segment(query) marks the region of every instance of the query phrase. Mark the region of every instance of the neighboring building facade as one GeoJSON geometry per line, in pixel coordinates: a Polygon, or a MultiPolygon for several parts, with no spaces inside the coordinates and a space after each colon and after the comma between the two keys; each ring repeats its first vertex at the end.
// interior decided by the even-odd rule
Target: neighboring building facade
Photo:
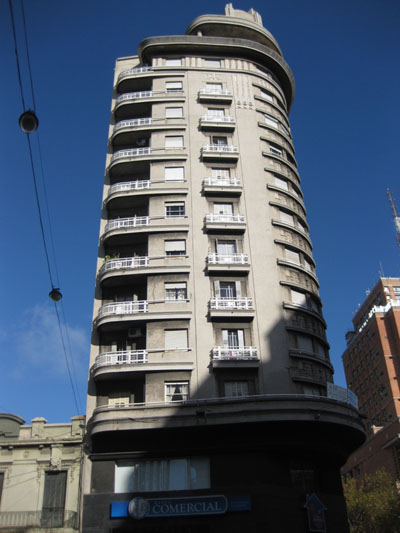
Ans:
{"type": "Polygon", "coordinates": [[[389,471],[400,488],[400,390],[399,386],[400,372],[400,278],[381,278],[365,300],[353,318],[354,331],[347,332],[347,348],[343,355],[343,362],[348,386],[358,397],[360,413],[363,415],[365,428],[368,436],[366,443],[352,454],[343,469],[345,475],[361,477],[366,473],[372,473],[382,466],[389,471]]]}
{"type": "Polygon", "coordinates": [[[364,434],[356,409],[327,395],[327,386],[333,382],[314,261],[288,117],[294,93],[293,76],[274,37],[263,27],[260,15],[253,10],[246,13],[227,5],[225,15],[198,16],[183,36],[152,37],[140,43],[137,56],[118,59],[116,65],[101,222],[88,397],[87,460],[85,466],[83,531],[154,531],[161,532],[306,531],[306,494],[314,491],[329,510],[326,518],[332,531],[346,531],[347,524],[339,470],[350,452],[362,443],[364,434]]]}
{"type": "Polygon", "coordinates": [[[39,417],[32,420],[32,425],[25,425],[24,420],[14,414],[0,413],[0,531],[43,532],[60,532],[71,533],[79,530],[79,517],[81,486],[82,445],[85,421],[85,416],[72,417],[71,423],[47,424],[44,418],[39,417]]]}

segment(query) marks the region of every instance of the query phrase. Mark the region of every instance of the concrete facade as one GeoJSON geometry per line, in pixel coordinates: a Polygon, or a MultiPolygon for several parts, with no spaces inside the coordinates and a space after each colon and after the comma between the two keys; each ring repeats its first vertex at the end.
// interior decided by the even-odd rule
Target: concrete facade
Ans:
{"type": "MultiPolygon", "coordinates": [[[[304,522],[304,510],[296,475],[313,477],[311,485],[337,508],[336,519],[346,528],[338,470],[350,451],[364,439],[357,410],[328,396],[327,384],[334,382],[314,261],[288,116],[294,93],[294,79],[274,37],[263,27],[259,13],[236,10],[229,4],[224,15],[205,15],[197,18],[182,36],[151,37],[138,45],[138,56],[117,59],[116,65],[100,231],[87,410],[88,422],[83,531],[129,531],[129,520],[109,519],[113,502],[141,493],[173,494],[175,467],[196,461],[200,481],[194,494],[244,493],[251,503],[251,510],[222,517],[200,521],[211,532],[240,528],[280,527],[275,511],[266,518],[250,481],[235,489],[225,477],[236,464],[238,453],[256,476],[257,466],[250,457],[260,449],[267,455],[258,494],[274,499],[279,475],[290,496],[280,495],[280,505],[290,507],[297,521],[304,522]],[[160,464],[169,472],[170,485],[155,484],[152,489],[140,491],[142,471],[150,469],[158,480],[160,464]],[[136,469],[138,488],[121,496],[123,472],[135,484],[131,468],[136,469]],[[318,480],[330,460],[332,485],[326,491],[318,480]],[[280,466],[273,475],[266,470],[274,458],[280,466]],[[296,426],[302,435],[287,437],[296,426]],[[232,436],[228,445],[224,444],[223,434],[232,436]]],[[[167,518],[143,522],[144,531],[174,530],[167,518]]],[[[178,519],[182,531],[195,531],[196,519],[178,519]]],[[[192,480],[176,492],[193,494],[192,480]]]]}
{"type": "Polygon", "coordinates": [[[400,422],[400,390],[399,386],[400,368],[400,278],[381,278],[360,307],[353,319],[354,330],[347,333],[347,348],[343,355],[343,361],[348,387],[356,393],[368,438],[364,445],[353,453],[343,468],[344,475],[359,477],[376,471],[379,467],[383,467],[391,474],[396,485],[400,487],[400,422]]]}
{"type": "Polygon", "coordinates": [[[72,417],[71,423],[47,424],[43,417],[34,418],[31,425],[25,425],[24,420],[12,414],[0,413],[0,531],[59,532],[71,533],[79,530],[79,516],[81,489],[81,467],[83,454],[82,447],[85,420],[84,416],[72,417]],[[57,486],[59,490],[58,494],[52,490],[57,486]]]}

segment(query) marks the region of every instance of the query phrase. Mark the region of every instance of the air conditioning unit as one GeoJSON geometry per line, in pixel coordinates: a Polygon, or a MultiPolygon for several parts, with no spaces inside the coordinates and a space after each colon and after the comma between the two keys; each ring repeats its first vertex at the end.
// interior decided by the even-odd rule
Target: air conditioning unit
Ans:
{"type": "Polygon", "coordinates": [[[128,331],[128,337],[131,338],[135,338],[140,337],[142,336],[142,332],[141,328],[129,328],[128,331]]]}

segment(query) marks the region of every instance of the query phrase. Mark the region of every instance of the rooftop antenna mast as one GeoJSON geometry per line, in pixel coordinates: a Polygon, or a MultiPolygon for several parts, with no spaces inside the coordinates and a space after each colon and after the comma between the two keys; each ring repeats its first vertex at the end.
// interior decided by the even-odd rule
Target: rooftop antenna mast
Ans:
{"type": "Polygon", "coordinates": [[[400,246],[400,216],[397,211],[396,205],[391,192],[390,189],[387,189],[388,198],[392,208],[394,218],[394,222],[396,234],[396,238],[399,248],[400,246]]]}

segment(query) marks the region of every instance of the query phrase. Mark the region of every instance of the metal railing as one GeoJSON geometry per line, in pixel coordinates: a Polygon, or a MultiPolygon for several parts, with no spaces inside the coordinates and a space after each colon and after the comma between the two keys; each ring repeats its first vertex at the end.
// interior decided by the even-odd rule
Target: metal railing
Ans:
{"type": "Polygon", "coordinates": [[[149,125],[153,124],[152,123],[152,118],[148,117],[144,117],[146,118],[141,118],[125,120],[120,121],[115,124],[114,128],[114,132],[115,132],[123,128],[130,128],[138,126],[149,125]]]}
{"type": "Polygon", "coordinates": [[[200,118],[200,122],[212,122],[231,123],[235,123],[235,118],[231,116],[211,115],[205,115],[200,118]]]}
{"type": "Polygon", "coordinates": [[[115,351],[102,353],[97,356],[93,367],[94,369],[105,366],[118,365],[122,365],[143,364],[148,362],[148,354],[147,350],[127,350],[125,351],[115,351]]]}
{"type": "Polygon", "coordinates": [[[126,70],[121,72],[118,77],[118,81],[119,81],[127,77],[133,76],[141,74],[150,72],[153,70],[152,67],[146,66],[144,67],[139,67],[131,69],[126,70]]]}
{"type": "Polygon", "coordinates": [[[216,223],[220,222],[225,223],[231,223],[235,224],[240,223],[244,223],[245,219],[244,215],[236,214],[215,214],[211,213],[206,215],[205,220],[206,223],[216,223]]]}
{"type": "Polygon", "coordinates": [[[232,96],[232,91],[227,89],[219,89],[203,88],[199,90],[199,95],[202,96],[200,95],[209,96],[207,95],[216,96],[232,96]]]}
{"type": "Polygon", "coordinates": [[[222,177],[206,177],[203,181],[203,185],[206,186],[219,186],[230,187],[241,186],[241,182],[239,178],[231,177],[226,177],[220,176],[222,177]]]}
{"type": "Polygon", "coordinates": [[[150,179],[144,180],[139,180],[127,182],[123,182],[112,185],[109,190],[108,195],[109,196],[115,193],[120,192],[136,190],[146,189],[150,188],[150,179]]]}
{"type": "Polygon", "coordinates": [[[206,144],[208,145],[203,145],[202,150],[202,152],[224,153],[229,153],[238,154],[239,152],[238,148],[236,146],[232,145],[224,145],[206,144]]]}
{"type": "Polygon", "coordinates": [[[134,148],[122,150],[116,151],[118,152],[113,153],[111,160],[113,162],[118,159],[123,158],[132,158],[140,156],[147,155],[151,154],[151,148],[149,147],[144,147],[140,148],[134,148]]]}
{"type": "Polygon", "coordinates": [[[207,260],[208,264],[213,265],[233,264],[240,265],[245,265],[249,264],[248,254],[232,254],[226,255],[214,253],[210,253],[212,254],[208,254],[207,260]]]}
{"type": "Polygon", "coordinates": [[[33,511],[4,511],[0,512],[0,528],[13,528],[12,531],[16,528],[37,527],[44,527],[48,528],[55,527],[60,527],[78,529],[78,513],[74,511],[63,510],[53,509],[55,510],[33,511]]]}
{"type": "Polygon", "coordinates": [[[106,304],[100,307],[97,317],[97,320],[104,317],[114,315],[126,315],[142,313],[148,313],[148,300],[139,300],[138,301],[120,302],[106,304]]]}
{"type": "Polygon", "coordinates": [[[136,217],[131,217],[116,219],[110,221],[105,225],[104,234],[112,230],[119,229],[124,229],[145,226],[149,225],[150,217],[148,216],[134,216],[136,217]]]}
{"type": "Polygon", "coordinates": [[[253,346],[245,347],[233,347],[217,346],[212,349],[212,360],[258,360],[257,348],[253,346]]]}
{"type": "Polygon", "coordinates": [[[209,304],[211,310],[254,310],[252,298],[243,297],[241,298],[231,297],[233,298],[225,298],[218,297],[214,298],[211,298],[209,304]]]}
{"type": "Polygon", "coordinates": [[[105,262],[100,269],[99,272],[100,275],[110,271],[127,269],[127,270],[139,268],[148,267],[149,265],[149,257],[145,256],[139,257],[133,257],[117,259],[112,259],[105,262]]]}
{"type": "Polygon", "coordinates": [[[139,99],[144,98],[149,98],[153,96],[153,91],[149,90],[151,91],[143,91],[126,93],[122,94],[117,98],[116,102],[117,104],[126,101],[139,99]]]}

